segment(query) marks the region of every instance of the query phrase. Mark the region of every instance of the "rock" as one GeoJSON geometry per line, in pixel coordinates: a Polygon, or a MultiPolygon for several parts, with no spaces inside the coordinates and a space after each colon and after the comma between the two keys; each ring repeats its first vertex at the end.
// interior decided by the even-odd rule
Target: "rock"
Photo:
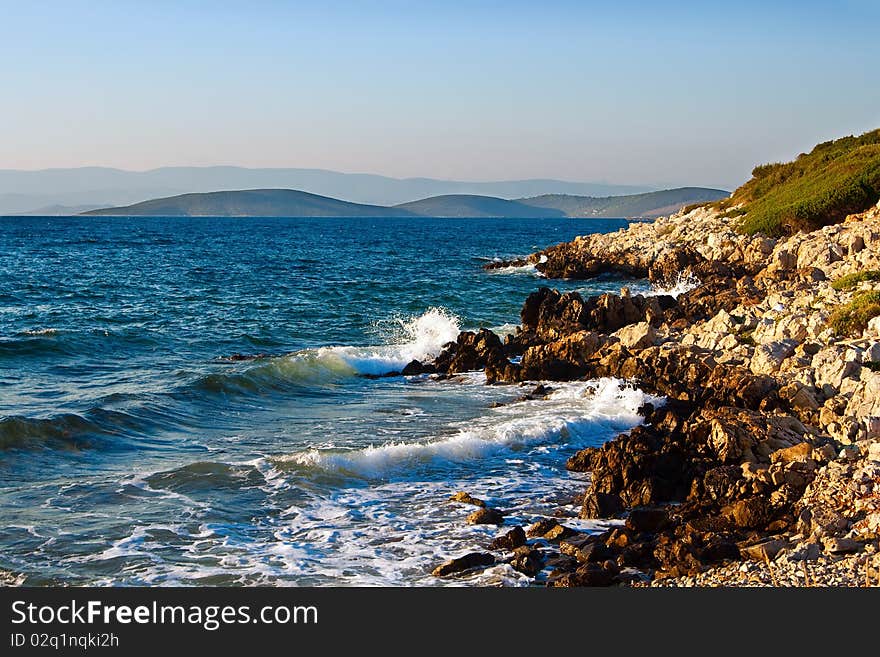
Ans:
{"type": "Polygon", "coordinates": [[[620,514],[623,510],[623,505],[619,496],[615,494],[604,493],[595,491],[590,489],[585,496],[580,517],[587,519],[613,518],[620,514]]]}
{"type": "Polygon", "coordinates": [[[449,374],[480,370],[490,365],[499,366],[509,362],[506,356],[500,338],[492,332],[486,329],[481,329],[476,333],[468,331],[460,332],[455,342],[448,343],[434,361],[433,365],[436,371],[449,374]]]}
{"type": "Polygon", "coordinates": [[[811,542],[802,544],[796,547],[787,557],[789,561],[814,561],[818,560],[821,553],[820,544],[811,542]]]}
{"type": "Polygon", "coordinates": [[[785,340],[764,344],[760,344],[756,346],[755,350],[750,363],[750,368],[753,373],[758,374],[772,374],[778,371],[785,360],[794,354],[797,342],[793,340],[785,340]]]}
{"type": "Polygon", "coordinates": [[[496,509],[488,508],[480,508],[467,516],[466,521],[469,524],[489,524],[500,525],[504,523],[504,518],[502,513],[496,509]]]}
{"type": "Polygon", "coordinates": [[[849,538],[830,536],[821,539],[826,552],[833,554],[842,554],[859,552],[863,549],[864,544],[858,541],[849,538]]]}
{"type": "Polygon", "coordinates": [[[811,459],[813,454],[813,448],[810,443],[804,442],[799,444],[773,452],[770,456],[771,463],[792,463],[796,462],[801,463],[811,459]]]}
{"type": "Polygon", "coordinates": [[[575,535],[578,533],[571,528],[558,524],[543,535],[543,538],[552,541],[564,539],[575,535]]]}
{"type": "Polygon", "coordinates": [[[480,507],[485,507],[486,505],[484,501],[474,497],[463,490],[452,495],[449,499],[450,501],[473,505],[480,507]]]}
{"type": "Polygon", "coordinates": [[[526,544],[526,534],[521,526],[517,526],[512,529],[502,536],[495,538],[489,545],[489,549],[494,550],[507,551],[511,551],[526,544]]]}
{"type": "Polygon", "coordinates": [[[576,572],[576,585],[584,587],[604,587],[612,585],[614,583],[617,572],[603,565],[592,563],[586,563],[578,568],[576,572]]]}
{"type": "Polygon", "coordinates": [[[584,563],[593,562],[603,562],[614,557],[614,551],[602,543],[594,542],[588,543],[577,549],[574,555],[578,562],[584,563]]]}
{"type": "Polygon", "coordinates": [[[739,548],[744,557],[760,561],[770,561],[774,560],[781,550],[786,549],[789,544],[785,539],[771,538],[751,545],[739,548]]]}
{"type": "Polygon", "coordinates": [[[526,535],[530,537],[540,537],[549,540],[560,540],[572,537],[577,536],[578,532],[562,525],[556,520],[550,518],[546,518],[538,521],[526,529],[526,535]]]}
{"type": "Polygon", "coordinates": [[[656,330],[647,322],[640,322],[623,327],[611,335],[617,338],[624,347],[631,349],[642,349],[647,347],[653,345],[656,339],[656,330]]]}
{"type": "Polygon", "coordinates": [[[722,514],[736,527],[744,529],[761,529],[769,523],[772,517],[772,513],[769,500],[762,496],[756,496],[740,500],[722,509],[722,514]]]}
{"type": "Polygon", "coordinates": [[[433,577],[446,577],[458,573],[478,568],[484,568],[495,564],[495,559],[493,555],[486,553],[473,552],[458,558],[450,560],[435,568],[432,572],[433,577]]]}
{"type": "Polygon", "coordinates": [[[432,364],[427,364],[423,363],[418,360],[413,360],[405,366],[401,372],[405,376],[410,376],[435,373],[437,371],[435,366],[432,364]]]}
{"type": "Polygon", "coordinates": [[[604,540],[600,538],[602,535],[579,534],[564,539],[560,541],[558,547],[561,553],[575,558],[579,550],[588,545],[595,543],[600,543],[604,545],[604,540]]]}
{"type": "Polygon", "coordinates": [[[597,452],[596,448],[586,448],[581,450],[580,450],[568,459],[566,463],[566,469],[575,472],[589,472],[591,469],[591,458],[597,452]]]}
{"type": "Polygon", "coordinates": [[[527,546],[520,546],[514,551],[514,555],[510,563],[513,568],[518,571],[531,577],[535,576],[542,570],[544,561],[540,550],[527,546]]]}
{"type": "Polygon", "coordinates": [[[638,507],[630,510],[629,514],[626,520],[626,527],[637,532],[643,532],[654,533],[665,527],[668,523],[668,515],[666,510],[662,508],[654,508],[638,507]]]}

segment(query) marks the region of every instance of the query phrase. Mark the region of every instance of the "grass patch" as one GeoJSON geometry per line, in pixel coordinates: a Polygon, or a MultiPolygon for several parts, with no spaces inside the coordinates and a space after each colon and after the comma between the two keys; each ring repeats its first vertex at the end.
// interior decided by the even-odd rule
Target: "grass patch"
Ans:
{"type": "Polygon", "coordinates": [[[837,334],[847,336],[857,336],[866,328],[869,321],[880,314],[880,291],[867,291],[856,294],[850,302],[834,311],[829,318],[828,323],[830,327],[834,329],[837,334]]]}
{"type": "Polygon", "coordinates": [[[865,271],[857,272],[843,276],[832,283],[832,287],[836,290],[843,291],[851,289],[861,283],[866,281],[875,282],[880,281],[880,270],[867,270],[865,271]]]}
{"type": "Polygon", "coordinates": [[[793,162],[760,165],[753,170],[752,178],[734,192],[730,198],[716,202],[715,208],[730,211],[730,216],[740,216],[738,229],[746,234],[763,233],[776,237],[804,230],[814,230],[822,226],[840,222],[849,214],[864,211],[880,199],[880,128],[857,137],[852,136],[819,144],[809,153],[800,154],[793,162]],[[743,204],[743,209],[732,210],[733,206],[743,204]]]}

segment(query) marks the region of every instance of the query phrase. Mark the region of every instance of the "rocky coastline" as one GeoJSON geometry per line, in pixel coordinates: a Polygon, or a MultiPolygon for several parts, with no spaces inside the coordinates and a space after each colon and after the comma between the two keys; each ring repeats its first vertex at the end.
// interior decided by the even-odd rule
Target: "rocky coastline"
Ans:
{"type": "MultiPolygon", "coordinates": [[[[435,575],[446,577],[503,561],[551,586],[642,585],[879,585],[880,573],[880,319],[861,307],[880,298],[880,204],[841,223],[777,239],[739,234],[731,217],[707,205],[612,233],[590,235],[546,249],[520,261],[488,264],[487,268],[531,264],[547,278],[588,279],[607,272],[641,278],[667,289],[689,280],[692,288],[677,295],[605,294],[589,298],[545,288],[530,295],[522,308],[520,328],[504,340],[490,331],[464,332],[431,363],[411,362],[403,372],[445,375],[483,369],[489,384],[617,377],[668,400],[662,406],[641,408],[644,423],[600,447],[582,450],[568,460],[567,469],[590,474],[581,504],[581,517],[625,520],[603,533],[580,533],[551,518],[528,528],[506,528],[487,549],[438,566],[435,575]]],[[[504,523],[496,511],[480,507],[467,522],[504,523]]]]}

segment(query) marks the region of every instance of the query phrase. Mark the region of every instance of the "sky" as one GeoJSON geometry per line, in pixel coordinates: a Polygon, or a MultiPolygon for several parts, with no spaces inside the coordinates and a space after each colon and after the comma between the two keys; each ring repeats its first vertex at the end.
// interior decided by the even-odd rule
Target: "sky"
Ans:
{"type": "Polygon", "coordinates": [[[187,0],[27,2],[0,0],[0,126],[0,169],[102,166],[139,170],[171,165],[236,165],[254,167],[299,167],[464,180],[543,178],[660,186],[675,185],[738,186],[758,163],[790,159],[821,141],[880,127],[880,1],[782,2],[742,0],[724,2],[458,1],[191,2],[187,0]]]}

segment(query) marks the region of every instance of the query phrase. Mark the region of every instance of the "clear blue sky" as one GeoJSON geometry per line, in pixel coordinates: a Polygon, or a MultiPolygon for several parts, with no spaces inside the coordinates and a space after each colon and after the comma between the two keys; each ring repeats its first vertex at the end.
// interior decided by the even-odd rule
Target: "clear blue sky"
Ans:
{"type": "Polygon", "coordinates": [[[690,184],[736,186],[756,163],[789,158],[823,140],[880,126],[880,2],[873,0],[826,2],[567,2],[548,0],[525,2],[200,2],[176,1],[0,2],[1,169],[103,165],[139,170],[164,165],[288,166],[477,180],[542,177],[640,184],[690,184]]]}

